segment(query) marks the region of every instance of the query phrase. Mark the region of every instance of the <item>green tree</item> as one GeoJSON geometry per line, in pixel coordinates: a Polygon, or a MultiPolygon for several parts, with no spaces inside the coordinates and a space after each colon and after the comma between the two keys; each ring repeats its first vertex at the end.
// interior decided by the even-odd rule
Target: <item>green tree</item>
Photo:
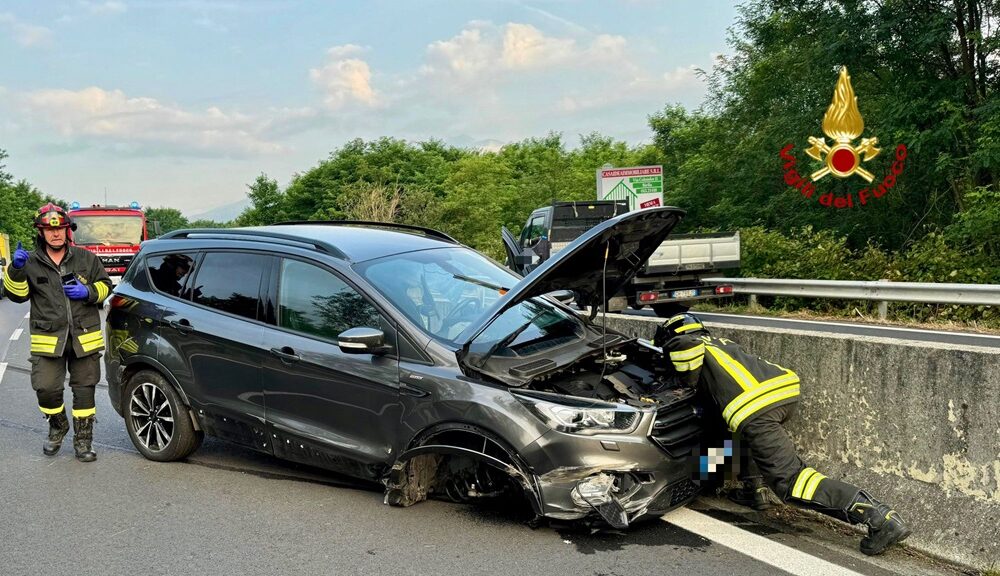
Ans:
{"type": "Polygon", "coordinates": [[[346,217],[340,196],[348,186],[358,182],[367,182],[372,184],[393,183],[405,197],[411,187],[428,191],[438,197],[445,196],[444,182],[448,175],[450,164],[469,153],[434,140],[415,144],[392,138],[381,138],[375,141],[353,140],[330,154],[329,158],[307,172],[296,176],[286,191],[286,200],[283,207],[290,219],[342,219],[346,217]]]}
{"type": "Polygon", "coordinates": [[[268,225],[287,220],[283,206],[285,202],[285,193],[281,191],[276,180],[269,178],[265,173],[261,173],[252,184],[247,185],[251,205],[237,217],[236,223],[241,226],[255,226],[268,225]]]}
{"type": "Polygon", "coordinates": [[[151,237],[155,237],[156,223],[158,223],[159,231],[160,235],[165,234],[172,231],[189,227],[188,219],[177,209],[166,207],[146,209],[147,227],[151,237]]]}
{"type": "Polygon", "coordinates": [[[232,222],[226,223],[205,219],[201,219],[190,222],[188,226],[191,228],[225,228],[233,226],[235,224],[232,222]]]}
{"type": "MultiPolygon", "coordinates": [[[[709,78],[709,98],[704,109],[691,115],[671,107],[651,118],[651,128],[669,171],[676,170],[671,191],[691,207],[690,224],[729,227],[757,225],[786,232],[806,225],[847,235],[851,247],[858,248],[872,241],[896,250],[917,239],[927,228],[944,227],[969,206],[965,196],[980,187],[997,187],[1000,153],[997,87],[1000,44],[997,30],[988,24],[1000,17],[1000,3],[983,0],[945,0],[867,2],[852,0],[754,0],[743,3],[730,41],[734,55],[720,60],[709,78]],[[837,73],[843,65],[849,69],[866,127],[865,135],[878,136],[883,153],[864,166],[880,178],[887,173],[896,143],[905,143],[910,150],[904,174],[890,194],[860,210],[826,209],[782,184],[782,165],[776,153],[788,143],[794,144],[800,172],[807,173],[817,168],[803,152],[809,136],[822,136],[820,122],[833,94],[837,73]]],[[[822,181],[823,190],[843,194],[859,190],[859,179],[839,180],[829,177],[822,181]]]]}

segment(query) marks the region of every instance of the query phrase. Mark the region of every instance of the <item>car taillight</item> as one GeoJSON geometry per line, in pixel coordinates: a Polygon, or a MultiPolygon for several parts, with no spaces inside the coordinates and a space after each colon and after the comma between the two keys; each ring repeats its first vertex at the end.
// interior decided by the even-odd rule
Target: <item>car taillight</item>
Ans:
{"type": "Polygon", "coordinates": [[[733,287],[730,285],[719,285],[721,286],[716,286],[714,290],[716,294],[720,295],[729,294],[733,294],[733,287]]]}
{"type": "Polygon", "coordinates": [[[115,294],[113,294],[110,300],[110,304],[111,308],[118,308],[122,307],[127,304],[128,299],[122,296],[115,294]]]}
{"type": "Polygon", "coordinates": [[[652,302],[657,300],[658,296],[658,292],[643,292],[639,294],[639,302],[652,302]]]}

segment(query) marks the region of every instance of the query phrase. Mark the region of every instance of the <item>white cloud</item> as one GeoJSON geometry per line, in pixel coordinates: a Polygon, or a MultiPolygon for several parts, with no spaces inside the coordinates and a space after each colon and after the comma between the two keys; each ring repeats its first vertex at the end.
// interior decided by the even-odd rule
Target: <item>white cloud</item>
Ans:
{"type": "Polygon", "coordinates": [[[555,38],[546,36],[536,28],[527,24],[508,23],[505,28],[502,47],[501,63],[506,68],[514,70],[521,69],[538,69],[561,64],[568,61],[574,56],[577,51],[575,39],[567,38],[555,38]]]}
{"type": "Polygon", "coordinates": [[[324,91],[324,102],[329,109],[336,110],[357,102],[370,108],[378,104],[378,94],[371,84],[371,69],[366,61],[351,57],[362,51],[361,47],[351,44],[329,48],[328,53],[329,60],[324,67],[309,70],[310,79],[324,91]]]}
{"type": "Polygon", "coordinates": [[[78,91],[64,90],[45,90],[24,94],[19,97],[21,108],[31,119],[49,124],[65,137],[90,139],[123,149],[137,149],[148,147],[162,151],[181,151],[237,155],[253,155],[278,153],[284,151],[282,146],[265,138],[264,133],[274,124],[274,119],[262,119],[235,112],[226,112],[216,107],[211,107],[203,111],[192,112],[145,97],[129,97],[119,90],[107,91],[97,87],[90,87],[78,91]]]}
{"type": "Polygon", "coordinates": [[[502,73],[511,76],[519,72],[548,70],[564,67],[580,69],[596,66],[619,65],[627,46],[625,37],[601,34],[582,44],[576,38],[549,36],[532,25],[520,23],[508,23],[500,27],[488,22],[470,22],[459,34],[450,39],[431,43],[427,48],[427,62],[422,71],[425,75],[451,76],[458,80],[467,80],[484,75],[497,80],[502,73]]]}
{"type": "Polygon", "coordinates": [[[9,13],[0,13],[0,28],[5,28],[10,31],[16,42],[24,47],[40,47],[50,45],[52,41],[52,31],[45,27],[28,24],[22,22],[13,15],[9,13]]]}
{"type": "Polygon", "coordinates": [[[108,0],[103,2],[82,0],[78,3],[93,14],[119,14],[127,11],[127,6],[125,2],[114,0],[108,0]]]}

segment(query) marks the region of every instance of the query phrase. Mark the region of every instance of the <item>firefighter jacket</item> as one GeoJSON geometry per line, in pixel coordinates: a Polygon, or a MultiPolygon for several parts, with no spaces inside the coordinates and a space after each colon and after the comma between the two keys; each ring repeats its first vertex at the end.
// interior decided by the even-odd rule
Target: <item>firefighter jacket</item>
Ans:
{"type": "Polygon", "coordinates": [[[111,281],[99,259],[86,249],[70,246],[60,265],[56,265],[48,256],[44,248],[35,250],[21,269],[9,267],[4,282],[10,299],[15,302],[31,301],[30,313],[31,355],[49,357],[61,357],[66,353],[67,341],[79,358],[99,352],[105,347],[101,332],[99,309],[112,290],[111,281]],[[71,274],[88,289],[89,295],[85,300],[70,300],[64,292],[63,277],[71,274]]]}
{"type": "Polygon", "coordinates": [[[799,378],[795,372],[746,352],[733,341],[723,338],[716,338],[703,334],[679,334],[668,341],[663,347],[664,355],[669,354],[670,360],[684,382],[693,386],[700,384],[718,405],[730,430],[734,432],[767,410],[782,405],[796,402],[799,395],[799,378]]]}

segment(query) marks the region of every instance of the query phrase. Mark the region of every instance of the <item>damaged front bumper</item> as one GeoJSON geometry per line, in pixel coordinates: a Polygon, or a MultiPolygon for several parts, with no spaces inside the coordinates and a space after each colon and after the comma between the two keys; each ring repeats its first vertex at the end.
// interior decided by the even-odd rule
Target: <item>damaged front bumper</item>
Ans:
{"type": "MultiPolygon", "coordinates": [[[[642,517],[662,514],[694,499],[699,491],[692,454],[697,448],[697,438],[692,442],[691,451],[679,457],[672,456],[658,446],[647,436],[640,433],[626,436],[580,436],[552,431],[539,438],[523,455],[536,472],[534,482],[542,515],[548,518],[562,520],[579,520],[599,517],[615,528],[624,528],[642,517]],[[545,470],[542,465],[556,461],[565,465],[545,470]]],[[[651,421],[642,423],[639,430],[650,430],[651,421]]]]}

